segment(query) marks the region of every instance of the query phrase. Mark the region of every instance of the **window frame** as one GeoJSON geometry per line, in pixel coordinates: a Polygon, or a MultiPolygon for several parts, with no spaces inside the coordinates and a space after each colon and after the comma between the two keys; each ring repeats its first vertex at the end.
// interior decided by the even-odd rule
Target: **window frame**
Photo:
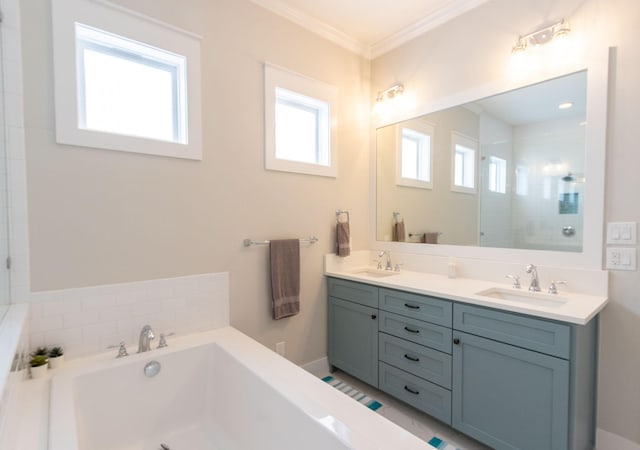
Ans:
{"type": "MultiPolygon", "coordinates": [[[[265,123],[265,169],[279,171],[337,178],[338,168],[337,119],[337,101],[338,93],[337,88],[331,85],[288,70],[265,61],[264,67],[265,123]],[[276,146],[276,105],[278,101],[277,89],[310,99],[315,102],[322,102],[327,104],[327,118],[319,120],[319,127],[323,122],[327,128],[325,131],[328,142],[326,148],[327,153],[326,164],[307,162],[278,158],[276,146]]],[[[306,106],[304,102],[293,102],[298,104],[301,108],[306,106]]],[[[319,138],[319,142],[326,138],[319,138]]],[[[322,133],[318,127],[317,132],[322,133]]]]}
{"type": "MultiPolygon", "coordinates": [[[[412,123],[411,126],[406,127],[399,125],[397,127],[396,160],[396,185],[401,186],[418,188],[423,189],[433,189],[433,163],[434,153],[433,148],[435,127],[428,123],[424,122],[417,124],[412,123]],[[405,129],[411,134],[421,135],[417,137],[418,143],[422,135],[429,139],[426,150],[428,153],[427,161],[428,167],[426,171],[428,177],[427,181],[416,178],[408,178],[403,176],[403,155],[404,149],[405,129]]],[[[417,164],[418,171],[420,171],[419,162],[417,164]]]]}
{"type": "Polygon", "coordinates": [[[479,144],[478,141],[455,131],[451,133],[451,191],[456,192],[470,194],[477,194],[477,181],[479,144]],[[463,164],[467,164],[469,160],[464,155],[472,152],[473,156],[470,160],[473,164],[473,168],[471,172],[473,177],[472,186],[458,185],[455,179],[456,178],[457,156],[458,152],[462,154],[464,159],[463,164]],[[459,152],[457,147],[459,146],[465,148],[466,152],[459,152]]]}
{"type": "Polygon", "coordinates": [[[56,0],[52,5],[52,23],[53,33],[56,142],[61,144],[197,160],[202,160],[201,78],[200,71],[200,37],[196,35],[119,6],[108,3],[83,0],[56,0]],[[113,35],[117,38],[132,41],[132,45],[148,46],[151,51],[156,50],[159,54],[174,54],[185,58],[184,79],[181,85],[176,85],[184,98],[177,100],[184,116],[183,134],[176,141],[172,141],[100,131],[81,127],[80,69],[78,65],[77,52],[79,45],[76,32],[76,23],[113,35]]]}

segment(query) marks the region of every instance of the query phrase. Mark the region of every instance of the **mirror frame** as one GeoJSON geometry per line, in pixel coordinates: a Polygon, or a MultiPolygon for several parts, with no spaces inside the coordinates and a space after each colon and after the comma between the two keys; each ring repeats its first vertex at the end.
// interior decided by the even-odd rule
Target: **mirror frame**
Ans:
{"type": "Polygon", "coordinates": [[[603,255],[606,143],[609,63],[611,48],[595,49],[584,62],[555,71],[547,71],[544,75],[513,82],[505,79],[498,82],[464,91],[458,94],[433,100],[407,113],[397,113],[391,119],[381,120],[372,119],[370,173],[370,217],[369,248],[394,252],[437,256],[495,260],[525,264],[532,263],[554,267],[568,267],[590,269],[602,269],[603,255]],[[378,128],[491,96],[573,73],[587,69],[587,121],[585,153],[585,173],[588,181],[585,186],[583,246],[582,252],[569,252],[436,244],[376,241],[377,193],[377,174],[376,167],[377,157],[376,134],[378,128]]]}

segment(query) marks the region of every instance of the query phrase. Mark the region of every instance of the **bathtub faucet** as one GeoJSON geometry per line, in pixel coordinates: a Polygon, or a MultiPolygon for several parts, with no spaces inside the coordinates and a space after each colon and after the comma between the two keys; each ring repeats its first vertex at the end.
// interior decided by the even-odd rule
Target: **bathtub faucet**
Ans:
{"type": "Polygon", "coordinates": [[[139,336],[139,342],[138,353],[146,352],[151,350],[151,344],[150,346],[151,341],[155,338],[153,331],[150,325],[145,325],[142,329],[139,336]]]}

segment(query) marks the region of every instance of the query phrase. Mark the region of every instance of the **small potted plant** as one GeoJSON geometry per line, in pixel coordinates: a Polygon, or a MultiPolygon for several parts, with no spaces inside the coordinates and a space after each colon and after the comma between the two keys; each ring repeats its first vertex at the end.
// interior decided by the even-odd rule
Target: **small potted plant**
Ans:
{"type": "Polygon", "coordinates": [[[48,352],[48,360],[49,368],[54,369],[60,367],[64,360],[64,356],[63,349],[58,346],[51,348],[48,352]]]}
{"type": "Polygon", "coordinates": [[[34,380],[42,377],[46,375],[47,370],[48,366],[48,359],[46,355],[38,354],[33,354],[31,359],[29,363],[30,367],[31,376],[34,380]]]}

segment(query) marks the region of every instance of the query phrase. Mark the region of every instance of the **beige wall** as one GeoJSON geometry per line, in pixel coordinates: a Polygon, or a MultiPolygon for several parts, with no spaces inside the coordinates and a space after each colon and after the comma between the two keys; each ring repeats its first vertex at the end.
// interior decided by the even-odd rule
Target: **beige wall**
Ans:
{"type": "Polygon", "coordinates": [[[32,291],[40,291],[223,271],[230,271],[231,323],[272,348],[275,342],[286,341],[288,357],[299,364],[326,356],[326,294],[321,256],[334,251],[335,208],[350,209],[354,249],[366,249],[368,237],[369,127],[368,102],[369,62],[248,2],[236,0],[191,0],[177,3],[169,0],[119,0],[122,5],[202,35],[204,159],[200,162],[57,145],[54,140],[53,95],[50,0],[21,1],[23,27],[26,137],[29,229],[32,291]],[[269,61],[339,87],[338,133],[339,163],[337,179],[265,171],[263,151],[263,61],[269,61]],[[270,317],[270,288],[267,246],[242,247],[243,238],[272,239],[313,235],[320,237],[317,244],[301,248],[302,311],[298,316],[275,322],[270,317]]]}
{"type": "MultiPolygon", "coordinates": [[[[637,46],[637,27],[640,22],[640,3],[636,0],[493,0],[449,23],[421,36],[372,62],[372,91],[383,89],[396,82],[404,82],[406,93],[413,92],[419,104],[504,79],[510,64],[510,49],[518,35],[532,31],[551,21],[566,17],[574,29],[585,41],[587,48],[598,46],[617,46],[617,53],[610,76],[607,159],[606,208],[606,221],[640,221],[640,207],[636,198],[640,188],[640,153],[636,150],[640,138],[640,129],[637,125],[637,110],[640,103],[640,53],[637,46]]],[[[598,427],[640,444],[640,385],[637,378],[640,373],[640,299],[640,276],[636,272],[611,272],[610,295],[612,302],[601,315],[598,410],[598,427]]]]}

